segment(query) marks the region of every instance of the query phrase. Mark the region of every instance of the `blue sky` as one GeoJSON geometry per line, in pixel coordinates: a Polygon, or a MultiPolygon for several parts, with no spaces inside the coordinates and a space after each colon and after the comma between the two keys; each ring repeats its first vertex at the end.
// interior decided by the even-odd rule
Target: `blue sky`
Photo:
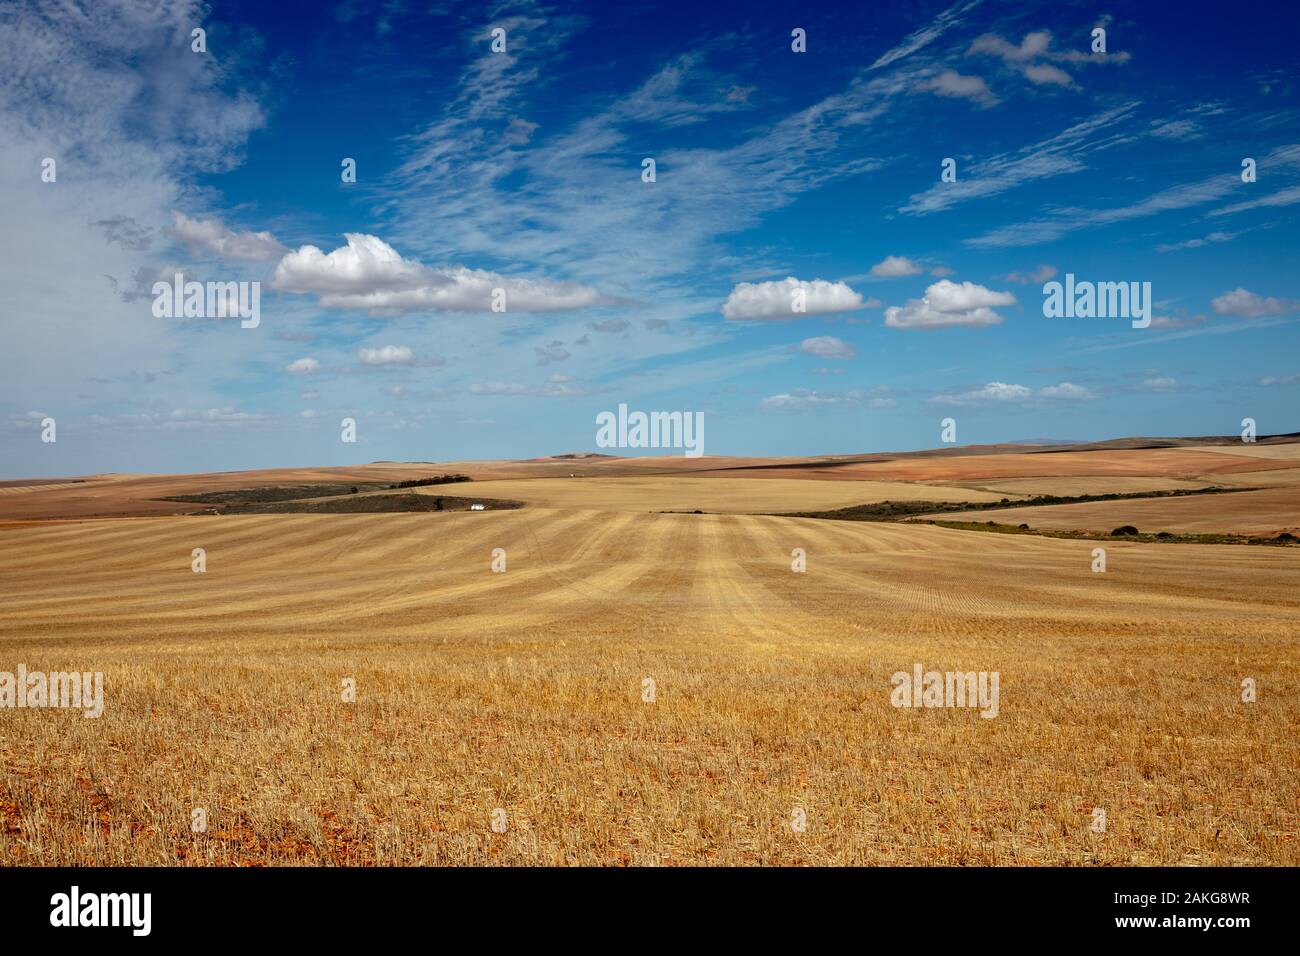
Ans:
{"type": "Polygon", "coordinates": [[[618,407],[704,412],[707,454],[786,455],[918,449],[938,445],[941,419],[956,418],[959,443],[1233,433],[1251,416],[1262,434],[1300,430],[1299,128],[1296,18],[1282,5],[1216,13],[1221,4],[921,3],[891,6],[778,4],[389,3],[153,5],[112,0],[76,12],[62,4],[15,4],[0,15],[0,56],[16,77],[0,93],[0,197],[7,212],[0,252],[7,295],[0,369],[0,474],[6,477],[122,471],[190,471],[370,461],[512,458],[595,449],[595,415],[618,407]],[[151,283],[178,270],[199,281],[260,281],[261,322],[154,316],[151,283]],[[1043,283],[1069,274],[1094,282],[1151,282],[1154,321],[1140,330],[1123,318],[1044,318],[1043,283]],[[341,418],[356,418],[358,443],[339,441],[341,418]],[[58,442],[40,442],[43,418],[58,421],[58,442]],[[506,289],[506,312],[490,311],[492,288],[506,289]],[[356,159],[357,182],[341,181],[342,159],[356,159]],[[790,311],[790,288],[806,293],[807,311],[790,311]],[[191,51],[192,28],[205,29],[207,52],[191,51]],[[943,159],[956,160],[956,182],[940,182],[943,159]],[[43,158],[56,159],[56,181],[41,181],[43,158]],[[806,30],[806,53],[791,50],[793,29],[806,30]],[[1242,159],[1255,159],[1256,181],[1242,182],[1242,159]],[[505,30],[505,53],[491,51],[493,28],[505,30]],[[1105,53],[1092,51],[1095,27],[1105,29],[1105,53]],[[644,159],[655,159],[655,182],[642,181],[644,159]]]}

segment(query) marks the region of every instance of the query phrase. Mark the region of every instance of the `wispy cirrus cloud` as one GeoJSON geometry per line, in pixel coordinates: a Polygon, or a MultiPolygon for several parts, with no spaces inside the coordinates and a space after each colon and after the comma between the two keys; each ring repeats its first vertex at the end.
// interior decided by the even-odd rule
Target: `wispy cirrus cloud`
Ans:
{"type": "Polygon", "coordinates": [[[956,4],[939,13],[933,20],[907,36],[903,41],[880,56],[871,65],[870,70],[879,70],[907,57],[925,47],[962,22],[964,18],[979,6],[980,0],[967,0],[967,2],[956,4]]]}
{"type": "MultiPolygon", "coordinates": [[[[175,356],[190,328],[146,322],[148,304],[128,276],[152,280],[161,265],[154,253],[181,199],[194,196],[199,176],[231,170],[245,160],[248,137],[268,120],[245,56],[236,48],[219,58],[192,54],[186,37],[207,12],[193,1],[161,5],[130,0],[106,0],[88,4],[8,3],[0,15],[0,62],[5,63],[5,82],[0,84],[0,203],[7,223],[22,223],[21,240],[5,244],[6,306],[17,314],[41,316],[23,331],[21,346],[0,353],[0,381],[19,394],[77,396],[83,382],[109,368],[158,375],[176,365],[175,356]],[[57,182],[44,184],[32,173],[43,156],[57,161],[57,182]],[[58,362],[33,362],[40,355],[59,355],[58,362]]],[[[175,406],[183,402],[217,405],[226,400],[207,373],[189,369],[184,390],[160,383],[151,390],[175,406]]],[[[138,393],[122,382],[97,387],[92,408],[140,400],[138,393]]],[[[205,354],[214,359],[227,351],[218,345],[205,354]]]]}
{"type": "Polygon", "coordinates": [[[1155,247],[1157,252],[1164,253],[1204,247],[1208,245],[1230,241],[1239,234],[1220,230],[1216,230],[1201,237],[1170,243],[1160,244],[1155,247]]]}
{"type": "Polygon", "coordinates": [[[907,214],[924,215],[944,211],[966,201],[993,196],[1033,181],[1078,172],[1086,168],[1086,158],[1101,149],[1115,146],[1131,137],[1125,126],[1139,105],[1135,102],[1128,102],[1105,110],[1054,135],[1018,150],[973,163],[960,172],[956,182],[935,184],[925,191],[914,195],[899,211],[907,214]]]}
{"type": "MultiPolygon", "coordinates": [[[[975,247],[1011,247],[1051,242],[1078,230],[1096,228],[1207,204],[1219,200],[1248,185],[1243,183],[1239,172],[1225,172],[1193,182],[1165,188],[1131,203],[1099,209],[1064,209],[1045,218],[998,227],[965,242],[975,247]]],[[[1266,165],[1286,175],[1293,175],[1300,166],[1300,144],[1291,144],[1271,151],[1259,164],[1262,169],[1266,165]]],[[[1209,215],[1227,214],[1262,205],[1281,205],[1300,200],[1300,185],[1274,194],[1217,210],[1209,215]],[[1288,192],[1295,192],[1294,200],[1287,197],[1288,192]]]]}

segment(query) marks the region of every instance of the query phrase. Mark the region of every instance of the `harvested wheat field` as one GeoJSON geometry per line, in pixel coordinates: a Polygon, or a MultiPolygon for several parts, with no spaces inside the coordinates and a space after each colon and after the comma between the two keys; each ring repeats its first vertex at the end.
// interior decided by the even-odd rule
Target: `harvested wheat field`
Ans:
{"type": "MultiPolygon", "coordinates": [[[[1136,499],[1016,508],[989,513],[1002,523],[1026,523],[1037,529],[1107,532],[1121,525],[1132,524],[1143,532],[1238,533],[1264,535],[1274,532],[1300,532],[1300,486],[1292,485],[1229,494],[1156,499],[1136,499]]],[[[939,516],[949,520],[962,520],[965,516],[957,512],[939,516]]]]}
{"type": "Polygon", "coordinates": [[[419,492],[445,494],[453,496],[517,499],[544,507],[597,509],[604,511],[703,511],[727,513],[743,513],[835,509],[868,502],[931,500],[954,502],[998,502],[1001,494],[947,485],[930,486],[896,481],[806,481],[778,478],[759,481],[730,477],[639,477],[572,479],[544,478],[486,481],[424,489],[419,492]]]}
{"type": "MultiPolygon", "coordinates": [[[[584,478],[570,497],[552,488],[552,472],[521,510],[478,513],[175,516],[10,522],[0,525],[0,670],[102,671],[105,709],[97,720],[69,710],[0,709],[0,860],[17,864],[601,864],[1299,864],[1300,550],[1290,547],[1109,543],[1106,573],[1091,572],[1093,542],[960,531],[922,525],[725,514],[654,514],[664,487],[584,478]],[[997,710],[893,707],[891,674],[924,669],[999,673],[997,710]],[[1242,679],[1255,680],[1259,699],[1243,703],[1242,679]],[[1093,808],[1106,810],[1106,832],[1092,832],[1093,808]],[[191,832],[194,810],[206,812],[207,832],[191,832]],[[192,571],[194,548],[205,549],[206,572],[192,571]],[[803,549],[806,571],[792,570],[792,551],[803,549]]],[[[841,482],[747,482],[761,494],[824,493],[841,482]]],[[[700,478],[678,508],[715,480],[723,507],[744,497],[726,478],[700,478]]],[[[223,485],[175,478],[164,490],[247,487],[244,476],[223,485]]]]}

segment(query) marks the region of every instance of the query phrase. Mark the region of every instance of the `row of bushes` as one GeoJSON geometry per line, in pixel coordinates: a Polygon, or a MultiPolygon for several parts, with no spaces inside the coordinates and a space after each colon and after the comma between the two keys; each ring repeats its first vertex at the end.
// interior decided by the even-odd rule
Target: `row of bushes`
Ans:
{"type": "Polygon", "coordinates": [[[389,486],[390,489],[400,489],[433,485],[471,481],[470,476],[455,474],[449,474],[427,478],[407,480],[389,486]]]}

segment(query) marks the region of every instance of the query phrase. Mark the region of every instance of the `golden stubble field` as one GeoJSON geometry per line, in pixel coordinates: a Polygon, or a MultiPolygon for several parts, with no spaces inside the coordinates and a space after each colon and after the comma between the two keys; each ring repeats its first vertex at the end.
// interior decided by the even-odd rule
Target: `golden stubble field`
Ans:
{"type": "Polygon", "coordinates": [[[7,864],[1103,864],[1298,864],[1300,551],[1288,548],[1109,543],[1107,573],[1090,572],[1092,542],[986,534],[929,527],[722,514],[661,514],[590,504],[480,513],[113,518],[0,524],[0,670],[96,670],[105,673],[105,713],[0,709],[0,859],[7,864]],[[1000,708],[994,720],[968,709],[894,709],[889,675],[919,662],[927,669],[1000,672],[1000,708]],[[206,549],[207,573],[190,571],[194,547],[206,549]],[[791,572],[791,549],[806,551],[807,572],[791,572]],[[206,810],[207,832],[190,832],[193,809],[206,810]],[[1244,677],[1257,681],[1258,701],[1240,700],[1244,677]],[[491,571],[493,548],[506,549],[507,571],[491,571]],[[1106,832],[1092,832],[1093,808],[1106,810],[1106,832]],[[341,700],[346,678],[356,680],[356,702],[341,700]],[[803,833],[791,828],[796,809],[807,815],[803,833]],[[505,833],[492,830],[497,808],[505,812],[505,833]]]}

